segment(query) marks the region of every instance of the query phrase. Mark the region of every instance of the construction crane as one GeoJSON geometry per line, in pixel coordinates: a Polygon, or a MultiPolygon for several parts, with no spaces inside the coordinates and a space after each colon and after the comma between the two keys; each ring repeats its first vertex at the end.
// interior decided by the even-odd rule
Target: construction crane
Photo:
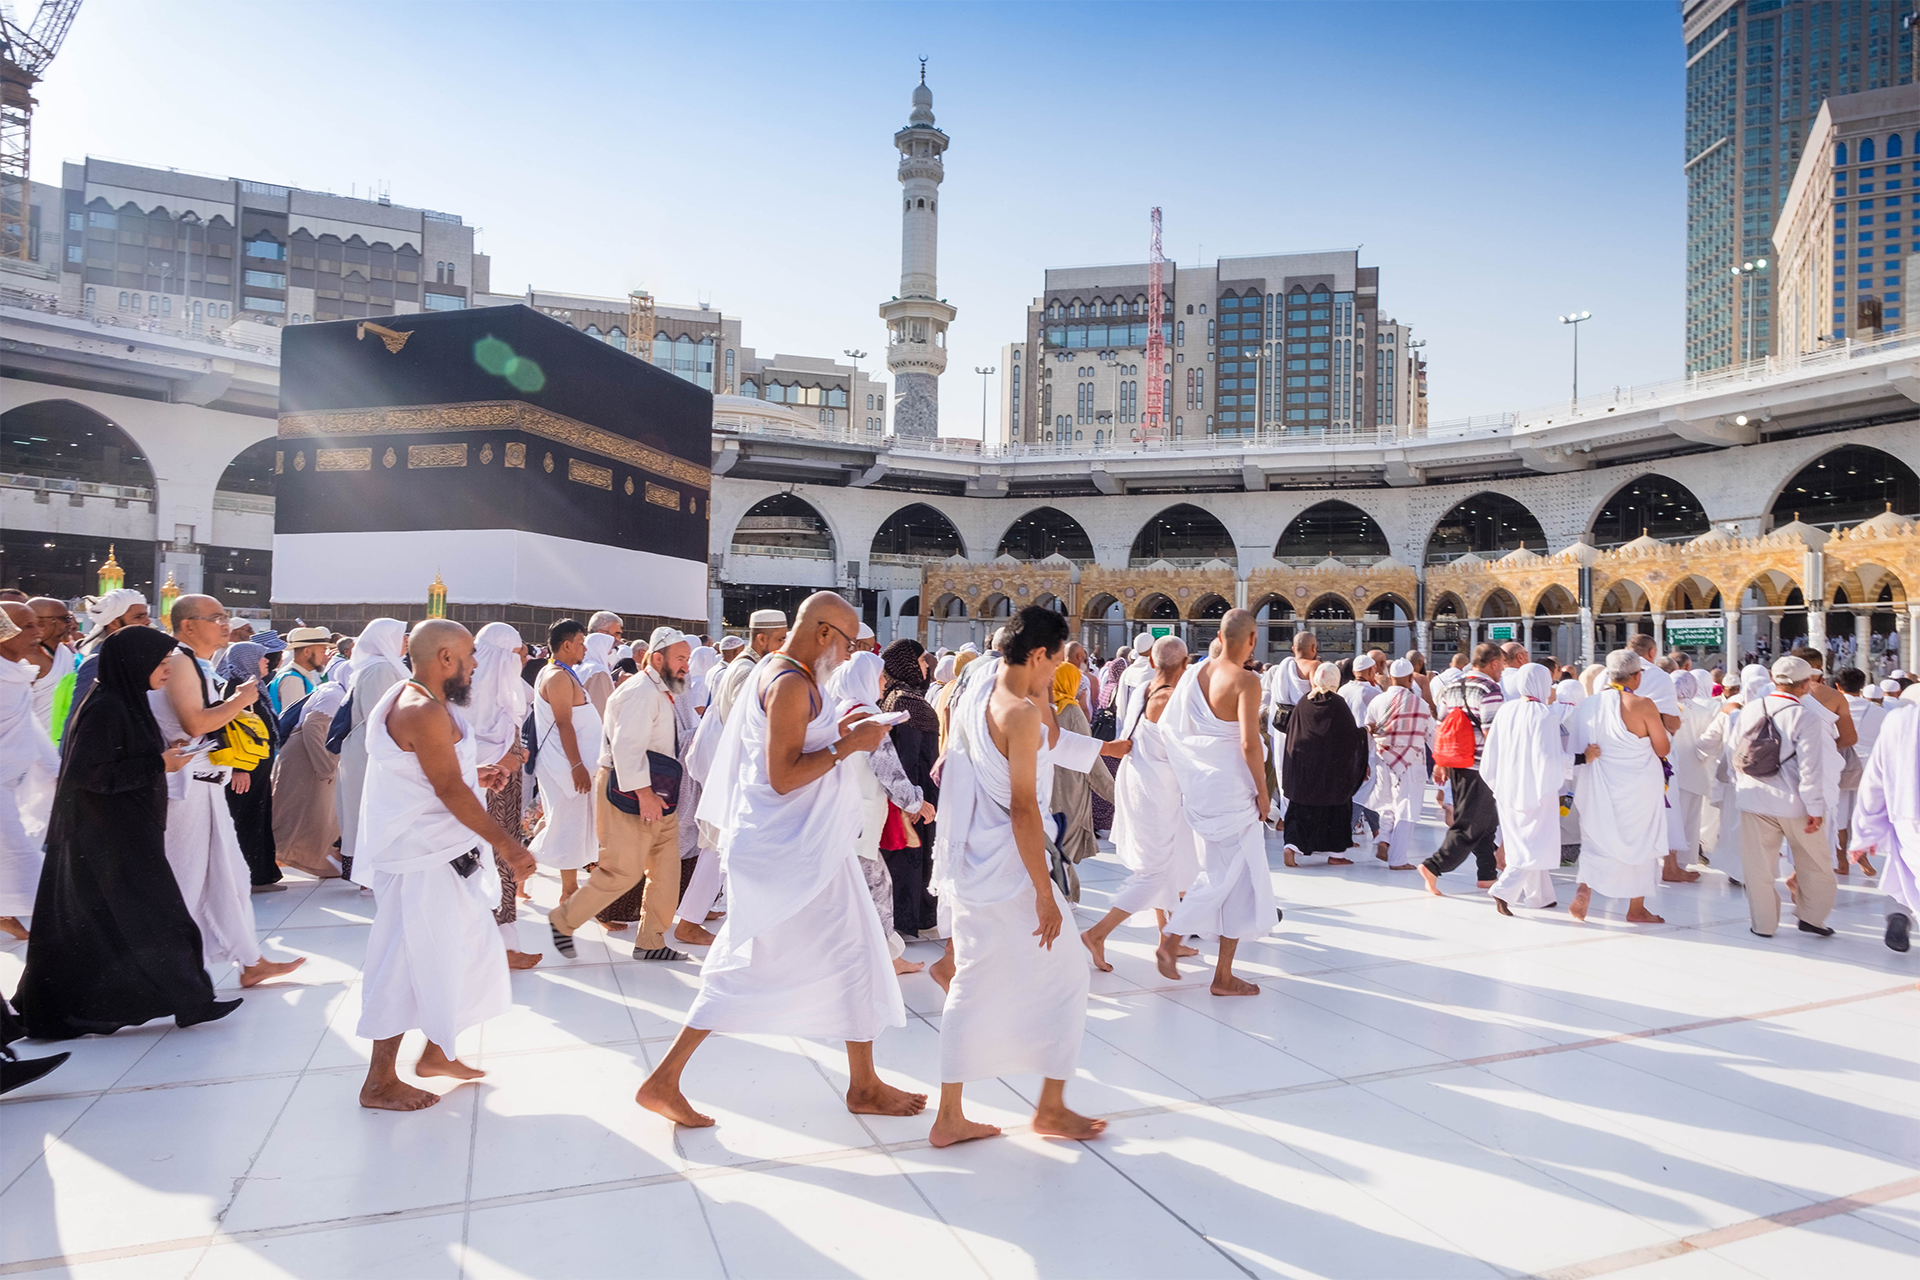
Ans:
{"type": "Polygon", "coordinates": [[[1137,435],[1140,439],[1156,441],[1164,438],[1166,354],[1163,330],[1164,300],[1163,296],[1165,264],[1162,248],[1162,214],[1159,206],[1151,210],[1151,235],[1148,274],[1148,290],[1150,318],[1145,360],[1149,377],[1142,426],[1137,435]]]}
{"type": "Polygon", "coordinates": [[[627,339],[629,353],[650,363],[652,359],[653,337],[656,330],[655,303],[650,293],[644,290],[632,290],[629,295],[629,318],[627,339]]]}
{"type": "Polygon", "coordinates": [[[27,259],[30,246],[30,148],[32,111],[37,102],[32,92],[53,60],[81,4],[81,0],[42,0],[29,27],[21,27],[6,10],[0,8],[0,257],[27,259]]]}

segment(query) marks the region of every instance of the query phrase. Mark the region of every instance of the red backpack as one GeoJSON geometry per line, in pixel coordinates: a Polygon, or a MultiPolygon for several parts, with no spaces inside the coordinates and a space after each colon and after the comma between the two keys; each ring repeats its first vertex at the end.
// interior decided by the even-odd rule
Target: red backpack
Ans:
{"type": "Polygon", "coordinates": [[[1476,762],[1475,724],[1465,707],[1456,706],[1446,714],[1436,734],[1433,755],[1436,764],[1447,768],[1473,768],[1476,762]]]}

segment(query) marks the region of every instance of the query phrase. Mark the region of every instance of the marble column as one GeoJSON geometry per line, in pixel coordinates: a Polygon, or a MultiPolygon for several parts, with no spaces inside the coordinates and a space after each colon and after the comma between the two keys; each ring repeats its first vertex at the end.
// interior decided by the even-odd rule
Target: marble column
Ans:
{"type": "Polygon", "coordinates": [[[1872,672],[1871,649],[1872,627],[1872,618],[1870,613],[1863,611],[1855,614],[1855,640],[1856,646],[1855,665],[1871,678],[1872,672]]]}
{"type": "Polygon", "coordinates": [[[1518,635],[1519,641],[1531,656],[1534,631],[1534,621],[1532,615],[1524,615],[1520,618],[1518,635]]]}
{"type": "Polygon", "coordinates": [[[1415,647],[1428,657],[1430,671],[1433,657],[1429,645],[1430,634],[1428,621],[1422,619],[1415,624],[1415,647]]]}
{"type": "Polygon", "coordinates": [[[1357,618],[1355,622],[1355,656],[1357,657],[1366,651],[1366,624],[1364,618],[1357,618]]]}
{"type": "Polygon", "coordinates": [[[1651,615],[1653,630],[1653,636],[1656,655],[1663,655],[1666,649],[1665,636],[1665,614],[1660,611],[1653,611],[1651,615]]]}
{"type": "Polygon", "coordinates": [[[1724,652],[1722,664],[1723,668],[1731,673],[1737,674],[1743,650],[1741,636],[1741,612],[1737,609],[1723,610],[1724,618],[1724,652]]]}
{"type": "Polygon", "coordinates": [[[1594,617],[1591,607],[1582,605],[1579,610],[1580,644],[1580,653],[1583,666],[1593,665],[1597,661],[1596,652],[1596,639],[1594,617]]]}

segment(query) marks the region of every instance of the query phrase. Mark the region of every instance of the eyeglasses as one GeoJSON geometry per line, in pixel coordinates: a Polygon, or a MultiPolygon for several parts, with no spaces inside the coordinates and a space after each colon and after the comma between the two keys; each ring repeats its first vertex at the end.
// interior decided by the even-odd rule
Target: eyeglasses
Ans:
{"type": "Polygon", "coordinates": [[[192,615],[182,620],[183,622],[206,621],[225,625],[231,623],[231,616],[223,613],[214,615],[192,615]]]}
{"type": "Polygon", "coordinates": [[[833,624],[829,623],[822,623],[827,627],[838,634],[847,641],[849,651],[853,650],[857,643],[855,638],[833,624]]]}

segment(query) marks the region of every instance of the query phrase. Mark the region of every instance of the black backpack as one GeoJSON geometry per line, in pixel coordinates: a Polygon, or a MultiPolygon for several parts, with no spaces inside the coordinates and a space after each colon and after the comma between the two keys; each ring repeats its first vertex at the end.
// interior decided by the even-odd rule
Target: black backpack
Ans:
{"type": "Polygon", "coordinates": [[[1779,774],[1783,761],[1781,736],[1763,698],[1762,703],[1763,721],[1742,737],[1734,753],[1734,765],[1737,770],[1753,778],[1769,778],[1779,774]]]}

